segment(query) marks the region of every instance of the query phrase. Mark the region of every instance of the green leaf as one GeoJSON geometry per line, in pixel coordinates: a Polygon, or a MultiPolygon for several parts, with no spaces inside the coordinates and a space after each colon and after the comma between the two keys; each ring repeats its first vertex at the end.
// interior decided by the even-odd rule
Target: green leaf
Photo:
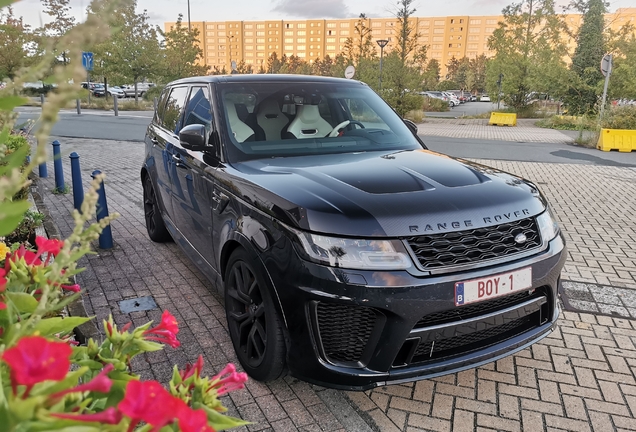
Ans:
{"type": "Polygon", "coordinates": [[[14,292],[6,291],[5,295],[16,307],[21,313],[30,313],[34,312],[38,305],[38,301],[34,297],[27,293],[19,292],[14,292]]]}
{"type": "MultiPolygon", "coordinates": [[[[23,166],[30,149],[28,145],[23,145],[14,150],[13,152],[6,156],[1,160],[2,164],[0,167],[0,175],[6,175],[12,170],[23,166]]],[[[9,144],[9,139],[2,139],[0,143],[5,144],[9,144]]]]}
{"type": "Polygon", "coordinates": [[[54,334],[71,332],[76,327],[93,319],[89,317],[68,317],[64,318],[60,317],[53,317],[40,320],[35,326],[35,330],[39,331],[42,336],[54,335],[54,334]]]}
{"type": "Polygon", "coordinates": [[[27,201],[17,201],[15,202],[6,202],[0,203],[0,220],[2,220],[2,225],[0,228],[0,237],[6,236],[12,233],[14,229],[18,226],[23,219],[25,213],[30,207],[30,203],[27,201]]]}
{"type": "Polygon", "coordinates": [[[233,428],[246,425],[253,424],[247,421],[229,416],[224,415],[204,405],[203,408],[206,412],[208,417],[208,421],[215,431],[222,431],[233,428]]]}
{"type": "MultiPolygon", "coordinates": [[[[25,98],[18,96],[5,96],[0,98],[0,110],[11,111],[16,107],[24,104],[29,101],[25,98]]],[[[0,0],[0,5],[2,5],[2,2],[7,0],[0,0]]]]}

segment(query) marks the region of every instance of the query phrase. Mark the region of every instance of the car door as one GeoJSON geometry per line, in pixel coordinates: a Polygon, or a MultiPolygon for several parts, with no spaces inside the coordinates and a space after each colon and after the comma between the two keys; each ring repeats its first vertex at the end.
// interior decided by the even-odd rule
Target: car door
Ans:
{"type": "MultiPolygon", "coordinates": [[[[206,163],[207,158],[204,152],[188,150],[177,144],[173,147],[173,158],[175,166],[172,196],[172,204],[175,215],[174,221],[177,227],[192,245],[206,261],[209,266],[214,264],[214,254],[212,238],[213,221],[211,207],[214,182],[213,177],[215,168],[206,163]]],[[[208,138],[213,127],[210,98],[210,90],[207,84],[192,84],[183,118],[183,127],[193,124],[201,124],[206,126],[208,138]]]]}
{"type": "MultiPolygon", "coordinates": [[[[157,120],[149,130],[148,134],[153,148],[152,152],[156,167],[157,175],[155,181],[156,188],[161,198],[165,210],[168,214],[170,219],[174,221],[175,215],[172,205],[171,192],[174,187],[176,171],[173,149],[179,142],[178,133],[181,126],[182,114],[186,101],[188,86],[179,86],[169,89],[165,98],[158,107],[157,120]]],[[[177,184],[177,189],[181,189],[177,184]]]]}

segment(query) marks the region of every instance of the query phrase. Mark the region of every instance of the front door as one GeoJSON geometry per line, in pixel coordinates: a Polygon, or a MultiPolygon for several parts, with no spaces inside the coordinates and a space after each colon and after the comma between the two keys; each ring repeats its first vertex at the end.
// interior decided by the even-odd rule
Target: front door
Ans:
{"type": "MultiPolygon", "coordinates": [[[[213,221],[211,207],[211,200],[214,183],[213,176],[214,168],[208,165],[204,160],[204,153],[185,149],[179,145],[175,145],[173,151],[173,158],[175,162],[175,176],[173,180],[172,204],[175,215],[175,223],[177,227],[191,244],[207,262],[210,267],[214,265],[214,254],[212,238],[213,221]]],[[[212,119],[209,88],[206,84],[195,85],[191,87],[183,119],[183,127],[192,124],[200,124],[205,125],[209,137],[212,126],[212,119]]]]}

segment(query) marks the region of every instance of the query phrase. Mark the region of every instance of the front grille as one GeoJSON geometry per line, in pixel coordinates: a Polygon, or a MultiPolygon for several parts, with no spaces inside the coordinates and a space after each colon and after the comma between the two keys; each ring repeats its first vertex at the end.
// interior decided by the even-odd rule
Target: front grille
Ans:
{"type": "Polygon", "coordinates": [[[431,325],[437,325],[449,322],[463,320],[480,315],[484,315],[522,302],[539,295],[545,295],[543,288],[531,291],[525,291],[469,305],[456,307],[448,310],[436,312],[423,317],[415,324],[414,329],[422,328],[431,325]]]}
{"type": "Polygon", "coordinates": [[[501,325],[466,334],[439,340],[432,342],[423,342],[419,344],[413,356],[413,362],[424,361],[442,358],[457,354],[463,354],[478,349],[482,349],[493,344],[498,343],[527,331],[536,326],[530,316],[526,316],[501,325]]]}
{"type": "Polygon", "coordinates": [[[375,325],[376,315],[372,309],[368,308],[320,302],[317,306],[318,331],[325,355],[330,361],[339,362],[356,362],[360,360],[375,325]]]}
{"type": "Polygon", "coordinates": [[[541,246],[541,239],[534,217],[494,226],[463,231],[411,237],[406,238],[421,266],[426,270],[459,265],[472,264],[525,252],[541,246]],[[516,243],[514,239],[520,233],[525,234],[527,239],[523,244],[516,243]]]}

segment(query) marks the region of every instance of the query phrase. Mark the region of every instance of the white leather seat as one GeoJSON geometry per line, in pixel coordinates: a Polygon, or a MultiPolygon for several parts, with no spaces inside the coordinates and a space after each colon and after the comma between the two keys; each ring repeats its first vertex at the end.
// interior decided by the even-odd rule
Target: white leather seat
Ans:
{"type": "Polygon", "coordinates": [[[256,119],[259,126],[263,129],[266,140],[281,140],[281,133],[289,121],[287,117],[281,112],[278,102],[272,99],[266,99],[259,104],[257,108],[256,119]]]}
{"type": "Polygon", "coordinates": [[[239,142],[244,142],[249,138],[254,135],[254,130],[245,123],[239,119],[236,107],[234,103],[227,101],[226,104],[229,123],[230,129],[235,139],[239,142]]]}
{"type": "Polygon", "coordinates": [[[317,105],[301,105],[297,107],[297,115],[286,130],[299,139],[314,138],[322,138],[327,136],[334,128],[325,120],[320,115],[319,110],[317,105]]]}

